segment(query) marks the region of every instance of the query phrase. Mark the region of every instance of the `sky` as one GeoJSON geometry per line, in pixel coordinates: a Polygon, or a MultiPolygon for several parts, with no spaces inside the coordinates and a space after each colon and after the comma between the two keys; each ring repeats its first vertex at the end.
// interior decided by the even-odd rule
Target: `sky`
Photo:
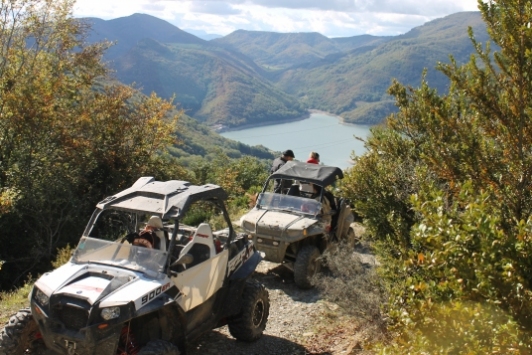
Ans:
{"type": "Polygon", "coordinates": [[[95,17],[107,20],[139,13],[149,14],[167,21],[183,30],[191,30],[224,36],[238,29],[287,33],[292,32],[317,32],[329,37],[347,37],[364,34],[381,35],[400,35],[431,20],[462,11],[477,11],[477,0],[77,0],[74,10],[74,17],[95,17]]]}

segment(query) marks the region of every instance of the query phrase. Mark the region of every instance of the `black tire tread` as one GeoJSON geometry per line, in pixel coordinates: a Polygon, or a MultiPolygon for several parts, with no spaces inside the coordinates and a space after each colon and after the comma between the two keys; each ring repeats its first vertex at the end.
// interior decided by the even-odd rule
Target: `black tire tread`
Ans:
{"type": "Polygon", "coordinates": [[[31,312],[29,308],[19,310],[15,315],[13,315],[3,329],[0,330],[0,355],[13,355],[34,354],[32,355],[43,354],[47,351],[42,341],[32,342],[32,338],[35,333],[39,331],[36,323],[32,317],[31,312]]]}
{"type": "Polygon", "coordinates": [[[296,285],[300,288],[304,289],[308,289],[314,287],[311,281],[312,275],[309,275],[309,266],[312,261],[320,256],[321,254],[319,250],[316,246],[310,245],[305,245],[298,253],[294,265],[294,278],[296,285]]]}
{"type": "Polygon", "coordinates": [[[247,281],[242,296],[242,305],[241,312],[236,316],[229,319],[228,326],[230,334],[236,339],[249,342],[258,340],[262,335],[265,329],[269,314],[270,303],[269,302],[269,295],[264,285],[253,281],[247,281]],[[258,327],[253,324],[254,307],[259,299],[262,299],[264,306],[262,321],[258,327]]]}
{"type": "Polygon", "coordinates": [[[180,352],[177,346],[167,341],[162,340],[158,339],[159,340],[153,340],[148,342],[138,353],[138,355],[180,355],[180,352]]]}

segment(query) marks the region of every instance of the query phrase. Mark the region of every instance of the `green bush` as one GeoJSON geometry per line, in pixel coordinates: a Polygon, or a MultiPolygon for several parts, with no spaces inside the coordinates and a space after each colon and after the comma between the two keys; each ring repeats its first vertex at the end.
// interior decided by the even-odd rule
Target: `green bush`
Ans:
{"type": "Polygon", "coordinates": [[[375,130],[367,142],[368,151],[347,174],[346,184],[341,187],[355,202],[356,212],[363,217],[382,265],[379,272],[390,297],[387,305],[390,318],[392,341],[380,349],[382,353],[479,354],[532,353],[532,254],[532,133],[532,82],[524,73],[532,73],[532,31],[529,27],[532,10],[528,3],[511,0],[481,3],[480,8],[491,38],[501,51],[493,53],[472,39],[476,53],[466,65],[459,65],[451,57],[451,64],[438,66],[450,80],[449,92],[443,96],[428,86],[424,76],[419,88],[410,88],[395,82],[388,91],[395,97],[399,111],[388,118],[386,128],[375,130]]]}

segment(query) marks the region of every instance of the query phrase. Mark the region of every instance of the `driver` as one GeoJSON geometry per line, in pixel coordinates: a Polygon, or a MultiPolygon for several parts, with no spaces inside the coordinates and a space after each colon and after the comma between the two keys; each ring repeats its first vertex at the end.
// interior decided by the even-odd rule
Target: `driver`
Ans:
{"type": "Polygon", "coordinates": [[[154,231],[155,233],[156,228],[148,224],[145,227],[138,235],[138,236],[133,239],[132,245],[144,247],[151,249],[157,248],[159,247],[155,244],[159,241],[159,238],[155,235],[154,231]]]}
{"type": "Polygon", "coordinates": [[[160,229],[156,227],[156,223],[152,222],[153,218],[152,216],[144,228],[140,233],[133,233],[125,237],[131,244],[135,246],[145,247],[151,249],[158,249],[160,244],[160,239],[155,232],[160,229]]]}

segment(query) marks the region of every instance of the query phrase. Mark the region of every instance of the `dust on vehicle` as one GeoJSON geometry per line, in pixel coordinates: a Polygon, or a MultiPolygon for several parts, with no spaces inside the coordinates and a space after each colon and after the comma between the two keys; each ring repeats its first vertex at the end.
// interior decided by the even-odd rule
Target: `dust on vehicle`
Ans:
{"type": "Polygon", "coordinates": [[[295,283],[302,288],[312,288],[312,278],[320,269],[320,257],[330,243],[344,241],[350,248],[354,248],[355,238],[353,223],[354,218],[348,200],[334,196],[326,189],[344,176],[340,168],[329,166],[290,161],[268,177],[254,207],[240,219],[240,226],[251,236],[257,249],[265,253],[265,260],[281,263],[293,271],[295,283]],[[279,193],[274,191],[274,185],[284,187],[279,193]]]}

